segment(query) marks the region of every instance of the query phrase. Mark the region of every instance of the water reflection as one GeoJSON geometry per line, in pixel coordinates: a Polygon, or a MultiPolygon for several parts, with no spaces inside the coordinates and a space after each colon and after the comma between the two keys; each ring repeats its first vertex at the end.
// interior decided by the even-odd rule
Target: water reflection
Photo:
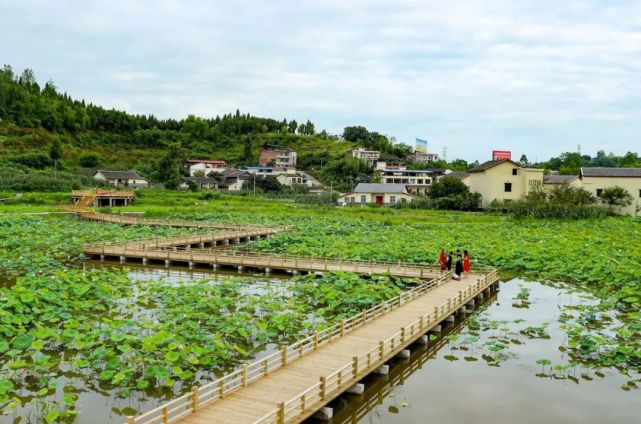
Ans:
{"type": "Polygon", "coordinates": [[[600,424],[604,422],[622,424],[640,423],[641,397],[638,390],[621,390],[629,378],[614,368],[595,370],[588,364],[566,366],[573,360],[563,346],[568,340],[559,317],[566,306],[591,304],[595,300],[581,292],[518,280],[503,284],[497,298],[476,315],[458,323],[432,346],[415,348],[409,360],[394,362],[389,377],[371,376],[366,380],[366,392],[363,396],[346,395],[332,403],[335,415],[331,423],[419,423],[436,422],[451,423],[538,424],[542,422],[600,424]],[[541,358],[550,362],[541,366],[541,358]]]}
{"type": "MultiPolygon", "coordinates": [[[[355,423],[368,416],[388,398],[391,402],[387,410],[396,414],[400,408],[410,406],[404,400],[396,398],[395,387],[403,386],[408,378],[423,369],[423,365],[429,360],[434,358],[442,347],[449,343],[448,336],[461,333],[466,327],[470,320],[471,315],[459,315],[454,323],[443,323],[442,332],[438,339],[429,341],[428,345],[414,344],[411,348],[410,358],[406,359],[396,358],[389,362],[390,367],[388,375],[379,375],[371,374],[362,381],[365,385],[365,392],[360,395],[343,395],[332,402],[329,406],[333,408],[334,414],[330,424],[355,423]]],[[[477,310],[483,310],[498,299],[496,293],[484,299],[482,304],[478,306],[477,310]]],[[[306,421],[307,424],[318,424],[328,422],[312,418],[306,421]]],[[[381,414],[373,414],[379,418],[381,414]]]]}

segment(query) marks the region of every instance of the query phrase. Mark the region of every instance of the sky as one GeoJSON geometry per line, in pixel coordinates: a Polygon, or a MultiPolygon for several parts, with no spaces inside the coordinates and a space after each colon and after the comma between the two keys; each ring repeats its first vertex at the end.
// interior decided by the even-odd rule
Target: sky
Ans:
{"type": "Polygon", "coordinates": [[[95,104],[163,118],[212,117],[239,110],[243,113],[279,119],[311,120],[320,129],[339,135],[345,126],[361,125],[412,145],[416,137],[428,139],[428,150],[441,154],[446,146],[448,159],[488,160],[493,149],[511,150],[517,160],[524,153],[531,162],[581,148],[582,153],[641,151],[641,1],[480,1],[334,0],[312,1],[186,1],[0,0],[0,62],[12,65],[16,72],[31,67],[41,83],[51,79],[60,90],[95,104]]]}

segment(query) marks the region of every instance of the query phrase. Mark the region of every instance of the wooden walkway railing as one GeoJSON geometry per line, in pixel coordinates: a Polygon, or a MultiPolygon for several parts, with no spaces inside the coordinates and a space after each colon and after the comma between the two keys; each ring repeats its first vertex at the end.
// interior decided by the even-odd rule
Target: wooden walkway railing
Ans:
{"type": "MultiPolygon", "coordinates": [[[[86,220],[115,223],[123,225],[136,225],[159,226],[193,228],[237,229],[262,228],[266,228],[265,226],[249,224],[217,223],[203,221],[183,220],[153,219],[142,218],[127,216],[95,212],[84,210],[78,213],[81,218],[86,220]]],[[[292,231],[291,227],[280,226],[282,227],[269,227],[272,228],[279,228],[279,231],[292,231]]]]}
{"type": "MultiPolygon", "coordinates": [[[[150,424],[175,422],[235,392],[247,387],[251,383],[267,376],[291,363],[309,355],[333,341],[347,337],[356,330],[376,320],[385,320],[386,315],[403,307],[410,302],[445,284],[449,279],[448,275],[442,274],[396,297],[357,314],[325,330],[312,335],[291,345],[282,347],[280,351],[272,354],[201,387],[195,387],[188,393],[137,417],[129,417],[127,424],[150,424]]],[[[297,422],[308,416],[393,356],[414,340],[424,334],[487,287],[497,281],[496,271],[493,270],[437,306],[432,310],[422,314],[413,322],[391,335],[379,341],[377,347],[363,352],[357,352],[351,361],[324,376],[316,383],[285,402],[274,402],[273,410],[253,422],[257,424],[297,422]]]]}

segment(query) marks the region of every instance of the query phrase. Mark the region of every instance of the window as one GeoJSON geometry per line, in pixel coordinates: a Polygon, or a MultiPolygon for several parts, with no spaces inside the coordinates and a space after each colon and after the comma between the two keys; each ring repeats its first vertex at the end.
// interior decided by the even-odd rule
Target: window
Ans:
{"type": "Polygon", "coordinates": [[[537,187],[541,186],[541,183],[543,183],[539,180],[529,180],[528,183],[530,187],[537,187]]]}
{"type": "Polygon", "coordinates": [[[351,203],[355,203],[355,197],[351,197],[350,200],[351,198],[351,203]]]}
{"type": "Polygon", "coordinates": [[[367,196],[363,195],[361,197],[361,203],[366,203],[366,197],[367,196]]]}
{"type": "Polygon", "coordinates": [[[601,197],[603,189],[596,189],[596,195],[597,197],[601,197]]]}
{"type": "Polygon", "coordinates": [[[512,171],[512,175],[516,176],[517,174],[518,176],[518,168],[513,168],[512,171]]]}
{"type": "Polygon", "coordinates": [[[504,191],[507,192],[512,192],[512,183],[504,183],[504,191]]]}
{"type": "Polygon", "coordinates": [[[395,204],[396,203],[396,199],[395,196],[390,196],[390,202],[391,204],[395,204]]]}

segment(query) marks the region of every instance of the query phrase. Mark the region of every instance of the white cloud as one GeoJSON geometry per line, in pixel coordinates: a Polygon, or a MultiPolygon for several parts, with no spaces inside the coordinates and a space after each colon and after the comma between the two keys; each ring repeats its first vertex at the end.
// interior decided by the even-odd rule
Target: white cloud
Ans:
{"type": "Polygon", "coordinates": [[[493,146],[541,158],[575,148],[579,139],[585,153],[603,148],[604,140],[621,150],[637,150],[641,133],[641,29],[641,6],[638,2],[556,1],[514,2],[355,0],[249,2],[183,2],[175,1],[53,2],[25,1],[0,4],[0,58],[17,68],[32,67],[41,80],[53,79],[59,87],[78,98],[139,113],[178,118],[194,113],[210,117],[237,109],[275,118],[312,119],[317,127],[339,132],[345,125],[360,124],[410,143],[417,136],[426,136],[435,147],[447,145],[451,156],[484,160],[493,146]]]}

